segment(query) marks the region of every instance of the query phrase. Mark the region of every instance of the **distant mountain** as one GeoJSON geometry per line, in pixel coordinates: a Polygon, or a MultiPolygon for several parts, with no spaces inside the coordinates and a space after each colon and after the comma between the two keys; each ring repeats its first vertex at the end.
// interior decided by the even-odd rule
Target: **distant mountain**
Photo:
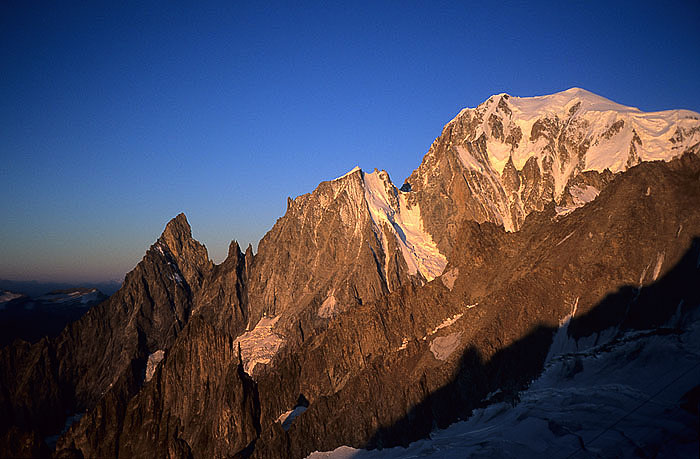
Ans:
{"type": "Polygon", "coordinates": [[[5,290],[0,290],[0,347],[7,345],[16,339],[20,339],[30,342],[35,342],[45,336],[54,337],[69,323],[75,321],[92,307],[108,298],[96,288],[73,288],[71,289],[55,290],[37,297],[30,297],[26,295],[5,290]]]}
{"type": "Polygon", "coordinates": [[[687,412],[697,406],[698,378],[694,378],[700,299],[697,283],[700,266],[700,115],[687,111],[644,113],[576,88],[549,96],[518,98],[502,94],[461,113],[446,126],[419,166],[399,189],[383,170],[367,173],[357,168],[288,202],[287,210],[260,242],[257,255],[232,241],[225,262],[213,264],[182,213],[171,220],[117,292],[52,338],[29,344],[20,341],[0,351],[0,453],[7,456],[55,455],[62,457],[226,457],[295,458],[344,446],[358,450],[405,446],[436,433],[446,442],[413,444],[420,454],[458,457],[465,451],[495,456],[521,451],[606,454],[598,445],[614,446],[612,456],[683,454],[697,437],[697,416],[687,412]],[[503,440],[479,437],[475,444],[459,443],[465,430],[437,432],[463,419],[471,426],[498,429],[503,440]],[[666,395],[632,419],[666,429],[658,436],[623,422],[633,410],[673,385],[666,395]],[[608,427],[619,418],[619,430],[608,435],[608,427]],[[601,401],[583,403],[592,394],[601,394],[601,401]],[[543,407],[557,409],[544,420],[543,407]]]}
{"type": "Polygon", "coordinates": [[[122,283],[116,281],[94,282],[81,282],[77,283],[57,282],[21,281],[0,279],[0,289],[11,291],[34,297],[40,296],[52,291],[76,288],[94,288],[99,290],[109,297],[118,290],[122,283]]]}

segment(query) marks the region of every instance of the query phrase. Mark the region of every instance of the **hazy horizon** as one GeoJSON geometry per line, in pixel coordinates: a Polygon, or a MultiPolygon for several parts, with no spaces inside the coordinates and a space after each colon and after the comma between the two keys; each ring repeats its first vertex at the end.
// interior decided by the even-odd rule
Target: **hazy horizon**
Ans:
{"type": "Polygon", "coordinates": [[[193,7],[180,4],[59,5],[50,3],[3,2],[0,6],[1,55],[5,70],[0,77],[0,149],[4,166],[0,171],[0,213],[4,216],[0,237],[0,278],[46,282],[95,282],[121,279],[136,265],[170,219],[182,211],[188,216],[195,238],[205,244],[214,263],[224,260],[231,240],[255,245],[285,211],[287,198],[310,192],[322,181],[333,179],[358,165],[365,170],[386,169],[397,186],[415,169],[445,124],[464,107],[474,107],[493,94],[504,92],[520,97],[549,94],[578,86],[617,102],[647,111],[682,108],[699,111],[700,42],[691,35],[700,18],[700,4],[570,2],[554,5],[471,5],[451,2],[330,5],[267,3],[263,6],[220,4],[193,7]]]}

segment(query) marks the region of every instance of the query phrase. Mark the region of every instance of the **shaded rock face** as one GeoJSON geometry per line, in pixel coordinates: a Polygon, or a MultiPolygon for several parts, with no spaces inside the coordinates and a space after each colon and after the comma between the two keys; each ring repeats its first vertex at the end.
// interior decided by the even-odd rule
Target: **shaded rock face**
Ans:
{"type": "MultiPolygon", "coordinates": [[[[2,432],[7,432],[10,426],[37,433],[42,437],[58,433],[68,413],[79,413],[95,407],[99,402],[114,418],[120,418],[124,402],[136,393],[143,381],[147,356],[159,349],[167,349],[188,320],[192,308],[193,292],[212,268],[203,246],[192,239],[190,229],[185,217],[181,214],[168,224],[161,238],[149,249],[141,262],[127,276],[121,289],[106,301],[88,311],[80,320],[69,325],[58,337],[31,345],[21,343],[0,350],[3,371],[0,375],[0,406],[2,410],[2,432]]],[[[7,434],[2,440],[12,443],[13,439],[7,434]]]]}
{"type": "Polygon", "coordinates": [[[237,242],[233,241],[230,246],[227,258],[220,265],[216,265],[203,280],[194,298],[193,314],[198,316],[232,336],[236,336],[243,331],[247,323],[249,313],[247,305],[248,287],[248,273],[253,260],[252,247],[249,246],[245,254],[241,252],[237,242]]]}
{"type": "Polygon", "coordinates": [[[159,348],[165,355],[155,366],[154,374],[138,393],[115,396],[111,401],[101,402],[63,436],[57,444],[57,451],[89,457],[121,456],[222,457],[251,449],[259,431],[259,405],[255,383],[243,370],[234,339],[246,326],[246,299],[245,280],[252,255],[250,248],[244,257],[237,243],[232,242],[227,259],[207,272],[194,296],[191,317],[172,345],[159,348]]]}
{"type": "Polygon", "coordinates": [[[481,222],[487,221],[502,225],[509,231],[518,230],[529,212],[543,210],[548,203],[554,201],[563,213],[584,204],[597,195],[614,174],[645,161],[662,159],[666,161],[697,148],[700,137],[700,117],[697,113],[681,110],[648,113],[620,105],[581,89],[572,89],[548,96],[525,98],[512,97],[505,94],[493,96],[476,108],[463,110],[449,123],[433,144],[420,165],[406,181],[415,193],[415,200],[426,210],[424,216],[427,227],[443,253],[450,254],[460,222],[465,219],[481,222]]]}
{"type": "Polygon", "coordinates": [[[58,450],[77,451],[84,455],[94,457],[118,456],[127,457],[228,457],[252,448],[259,433],[259,404],[255,382],[244,372],[231,336],[220,332],[213,326],[198,317],[194,317],[169,351],[164,364],[158,367],[153,378],[128,403],[123,418],[113,424],[103,425],[104,420],[92,413],[59,441],[58,450]],[[106,437],[91,427],[96,425],[113,434],[106,437]]]}

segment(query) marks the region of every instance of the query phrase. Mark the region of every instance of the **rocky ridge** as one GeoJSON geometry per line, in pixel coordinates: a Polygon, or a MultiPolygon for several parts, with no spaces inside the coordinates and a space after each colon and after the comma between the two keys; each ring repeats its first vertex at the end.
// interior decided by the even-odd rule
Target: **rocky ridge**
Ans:
{"type": "Polygon", "coordinates": [[[126,401],[135,394],[142,385],[148,356],[160,349],[167,349],[188,320],[192,307],[193,291],[213,266],[202,246],[191,238],[191,231],[185,217],[181,214],[169,223],[160,239],[147,251],[142,261],[126,277],[122,288],[106,301],[92,308],[79,320],[69,325],[55,338],[42,340],[32,345],[23,342],[0,349],[0,360],[6,370],[0,373],[1,444],[3,451],[14,451],[19,438],[35,438],[26,441],[28,449],[20,449],[18,456],[35,455],[42,439],[60,432],[68,414],[72,417],[89,409],[99,413],[104,418],[120,419],[126,401]]]}
{"type": "Polygon", "coordinates": [[[262,239],[251,267],[249,294],[250,313],[249,329],[265,316],[282,316],[278,328],[288,333],[303,334],[303,326],[309,327],[309,332],[324,325],[329,319],[353,306],[376,299],[407,284],[420,284],[439,276],[447,262],[423,227],[419,205],[409,203],[407,194],[394,186],[385,171],[364,172],[358,168],[334,180],[321,183],[315,191],[289,200],[287,212],[262,239]]]}

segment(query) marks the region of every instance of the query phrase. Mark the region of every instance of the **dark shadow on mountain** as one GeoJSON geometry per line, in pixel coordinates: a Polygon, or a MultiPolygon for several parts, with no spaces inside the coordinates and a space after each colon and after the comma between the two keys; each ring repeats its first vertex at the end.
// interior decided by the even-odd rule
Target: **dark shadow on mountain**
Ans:
{"type": "Polygon", "coordinates": [[[91,282],[77,282],[73,283],[63,282],[18,281],[5,279],[0,279],[0,289],[24,294],[31,297],[35,297],[40,296],[55,290],[60,290],[80,288],[96,288],[108,296],[112,295],[121,287],[122,283],[117,281],[91,282]]]}
{"type": "MultiPolygon", "coordinates": [[[[510,402],[514,405],[518,403],[518,394],[541,373],[557,327],[539,326],[506,348],[497,351],[491,359],[485,362],[477,348],[470,347],[463,353],[454,377],[448,384],[429,394],[403,417],[392,425],[380,427],[365,445],[365,449],[378,449],[396,446],[405,446],[414,441],[427,437],[436,428],[445,428],[458,421],[467,419],[474,409],[496,402],[510,402]]],[[[700,237],[695,237],[682,258],[666,275],[649,285],[641,288],[627,285],[608,295],[588,312],[571,320],[567,331],[569,336],[576,339],[597,334],[612,327],[620,333],[631,330],[655,330],[661,333],[679,333],[683,318],[692,310],[700,306],[700,291],[697,287],[700,276],[700,237]]]]}
{"type": "Polygon", "coordinates": [[[50,297],[63,296],[60,294],[84,289],[52,290],[47,297],[32,298],[25,296],[5,303],[0,311],[0,348],[6,346],[18,339],[34,344],[44,337],[55,338],[65,327],[81,318],[87,311],[109,298],[97,290],[90,299],[83,299],[79,298],[71,301],[62,299],[53,302],[50,297]]]}

